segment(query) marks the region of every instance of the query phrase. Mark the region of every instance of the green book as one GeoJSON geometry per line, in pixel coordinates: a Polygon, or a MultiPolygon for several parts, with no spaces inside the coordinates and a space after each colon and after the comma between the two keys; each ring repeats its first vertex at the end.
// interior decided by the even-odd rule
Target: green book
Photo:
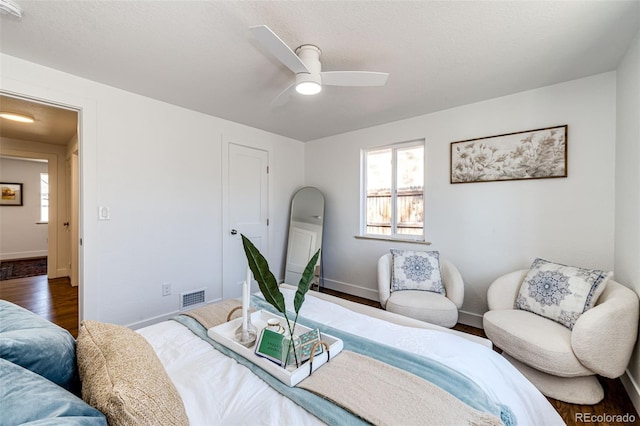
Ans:
{"type": "MultiPolygon", "coordinates": [[[[300,362],[306,362],[311,356],[311,350],[314,344],[321,340],[320,333],[318,329],[314,329],[310,331],[301,335],[300,338],[300,362]]],[[[317,345],[314,355],[315,356],[325,351],[323,345],[317,345]]]]}
{"type": "MultiPolygon", "coordinates": [[[[282,334],[275,332],[265,328],[262,331],[255,350],[256,355],[266,358],[280,366],[284,365],[283,359],[286,355],[286,351],[283,351],[282,345],[285,338],[282,334]]],[[[298,362],[301,364],[310,359],[312,346],[320,340],[320,333],[317,328],[299,336],[300,342],[298,348],[298,362]]],[[[324,349],[322,345],[318,345],[315,351],[315,355],[322,353],[324,349]]],[[[295,358],[292,348],[288,357],[291,364],[295,358]]]]}
{"type": "Polygon", "coordinates": [[[282,354],[282,343],[284,336],[281,334],[267,329],[263,329],[255,350],[256,355],[263,357],[281,366],[282,366],[282,362],[281,358],[282,354]]]}

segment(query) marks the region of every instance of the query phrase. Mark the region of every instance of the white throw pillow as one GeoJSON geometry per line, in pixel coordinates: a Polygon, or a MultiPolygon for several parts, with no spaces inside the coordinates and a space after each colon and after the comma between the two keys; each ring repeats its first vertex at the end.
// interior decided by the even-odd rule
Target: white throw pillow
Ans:
{"type": "Polygon", "coordinates": [[[603,292],[612,273],[601,270],[591,270],[554,263],[538,258],[533,263],[520,288],[514,308],[532,312],[557,322],[571,329],[581,314],[594,306],[599,296],[603,292]]]}
{"type": "Polygon", "coordinates": [[[418,290],[434,292],[445,295],[445,290],[441,277],[438,251],[412,251],[408,250],[390,249],[393,259],[391,291],[408,290],[418,290]]]}

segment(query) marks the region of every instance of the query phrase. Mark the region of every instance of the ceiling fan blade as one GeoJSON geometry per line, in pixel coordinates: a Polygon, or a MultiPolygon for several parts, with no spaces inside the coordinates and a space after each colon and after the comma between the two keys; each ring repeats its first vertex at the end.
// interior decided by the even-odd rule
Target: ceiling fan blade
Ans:
{"type": "Polygon", "coordinates": [[[295,53],[266,25],[262,25],[249,28],[256,39],[276,58],[292,71],[295,73],[309,73],[309,71],[305,65],[295,53]]]}
{"type": "Polygon", "coordinates": [[[389,74],[380,72],[354,71],[329,71],[320,73],[322,82],[323,85],[344,86],[381,86],[385,85],[389,74]]]}
{"type": "Polygon", "coordinates": [[[280,107],[286,104],[290,99],[293,92],[293,88],[295,85],[295,81],[278,94],[270,104],[271,107],[280,107]]]}

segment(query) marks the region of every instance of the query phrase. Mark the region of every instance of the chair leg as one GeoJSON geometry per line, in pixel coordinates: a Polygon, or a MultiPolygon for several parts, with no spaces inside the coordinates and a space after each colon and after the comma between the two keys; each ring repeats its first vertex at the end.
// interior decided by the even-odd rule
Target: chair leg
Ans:
{"type": "Polygon", "coordinates": [[[604,397],[604,393],[603,389],[595,375],[591,376],[573,377],[568,378],[564,377],[554,376],[535,369],[513,358],[504,352],[503,357],[509,361],[515,367],[547,397],[574,404],[589,405],[593,405],[599,403],[604,397]]]}

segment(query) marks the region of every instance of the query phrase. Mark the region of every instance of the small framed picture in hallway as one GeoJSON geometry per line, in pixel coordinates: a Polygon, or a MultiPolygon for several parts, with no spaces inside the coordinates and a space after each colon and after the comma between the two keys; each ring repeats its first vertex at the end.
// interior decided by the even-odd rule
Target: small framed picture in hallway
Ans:
{"type": "Polygon", "coordinates": [[[23,206],[22,187],[22,183],[9,183],[1,182],[0,186],[2,193],[0,201],[0,206],[23,206]]]}

